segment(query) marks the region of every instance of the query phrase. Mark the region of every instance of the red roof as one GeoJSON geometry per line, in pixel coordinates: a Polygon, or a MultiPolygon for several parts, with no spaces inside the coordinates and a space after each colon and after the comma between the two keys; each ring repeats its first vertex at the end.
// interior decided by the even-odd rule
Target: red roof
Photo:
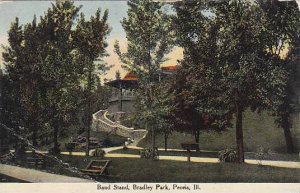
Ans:
{"type": "MultiPolygon", "coordinates": [[[[138,80],[137,76],[133,73],[132,72],[128,72],[124,77],[122,80],[131,80],[135,81],[138,80]]],[[[177,70],[177,66],[165,66],[160,68],[164,71],[171,72],[175,72],[177,70]]]]}
{"type": "Polygon", "coordinates": [[[174,72],[177,70],[177,66],[163,66],[165,67],[161,67],[161,68],[163,71],[174,72]]]}
{"type": "Polygon", "coordinates": [[[138,79],[135,74],[131,73],[133,72],[128,72],[122,80],[137,80],[138,79]]]}

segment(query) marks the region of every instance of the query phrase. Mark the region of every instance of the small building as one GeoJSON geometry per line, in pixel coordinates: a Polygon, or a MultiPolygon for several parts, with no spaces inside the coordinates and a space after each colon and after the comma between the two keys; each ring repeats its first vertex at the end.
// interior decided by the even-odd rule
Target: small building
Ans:
{"type": "Polygon", "coordinates": [[[136,76],[132,73],[130,72],[126,74],[124,78],[116,79],[105,84],[113,88],[112,95],[110,99],[109,100],[110,105],[108,109],[109,113],[121,113],[125,112],[126,113],[130,113],[135,111],[134,105],[135,97],[135,89],[137,88],[138,84],[138,80],[136,76]]]}
{"type": "MultiPolygon", "coordinates": [[[[135,103],[136,95],[135,91],[138,86],[138,80],[137,76],[133,73],[129,72],[122,78],[117,78],[114,80],[110,81],[106,83],[105,84],[113,88],[112,96],[109,100],[110,105],[108,109],[109,112],[113,114],[119,114],[130,113],[135,112],[135,106],[134,108],[135,103]]],[[[162,72],[160,78],[164,78],[172,74],[177,70],[177,66],[166,66],[161,68],[162,72]]]]}

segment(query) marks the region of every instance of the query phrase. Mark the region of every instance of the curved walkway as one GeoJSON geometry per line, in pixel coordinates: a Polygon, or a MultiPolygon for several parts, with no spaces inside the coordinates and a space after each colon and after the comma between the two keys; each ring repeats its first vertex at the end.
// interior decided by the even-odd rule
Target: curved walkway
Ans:
{"type": "MultiPolygon", "coordinates": [[[[291,168],[300,169],[300,162],[290,161],[280,161],[266,160],[262,160],[260,165],[267,166],[277,167],[284,168],[291,168]]],[[[123,149],[123,145],[118,147],[114,147],[104,148],[103,149],[106,153],[105,157],[110,158],[140,158],[140,155],[130,154],[114,153],[110,153],[110,152],[123,149]]],[[[218,159],[219,158],[199,157],[191,157],[191,162],[200,163],[220,163],[218,159]]],[[[187,157],[185,156],[159,156],[159,159],[162,160],[183,161],[187,161],[187,157]]],[[[258,165],[259,165],[258,160],[252,159],[245,159],[245,163],[249,164],[258,165]]],[[[73,152],[73,155],[84,156],[85,156],[85,152],[73,152]]],[[[129,149],[143,149],[143,148],[135,146],[128,146],[129,149]]],[[[185,150],[177,149],[172,149],[172,151],[183,151],[185,150]]],[[[67,152],[62,152],[62,154],[70,154],[67,152]]],[[[163,148],[159,148],[159,150],[164,150],[163,148]]]]}
{"type": "Polygon", "coordinates": [[[92,130],[110,133],[124,137],[134,139],[134,144],[137,145],[140,140],[144,138],[147,135],[148,131],[144,129],[138,129],[130,128],[113,121],[108,118],[108,111],[104,110],[101,110],[93,114],[92,125],[92,130]]]}

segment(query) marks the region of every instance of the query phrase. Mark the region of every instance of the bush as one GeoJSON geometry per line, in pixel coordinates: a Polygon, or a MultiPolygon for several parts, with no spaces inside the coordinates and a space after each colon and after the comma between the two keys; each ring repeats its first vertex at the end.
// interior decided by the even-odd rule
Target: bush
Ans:
{"type": "Polygon", "coordinates": [[[256,160],[257,158],[258,165],[262,166],[260,165],[262,165],[262,160],[266,158],[266,157],[269,153],[264,147],[260,146],[257,150],[255,154],[256,160]]]}
{"type": "Polygon", "coordinates": [[[227,149],[220,151],[218,157],[220,162],[237,162],[237,152],[235,150],[231,149],[228,149],[227,147],[227,149]]]}
{"type": "Polygon", "coordinates": [[[93,151],[92,156],[98,157],[102,159],[102,157],[103,159],[105,154],[106,154],[104,150],[100,148],[96,148],[94,152],[93,151]]]}
{"type": "MultiPolygon", "coordinates": [[[[140,158],[142,158],[151,159],[152,157],[152,148],[146,148],[148,149],[144,149],[140,151],[140,158]]],[[[157,147],[154,149],[154,160],[159,160],[159,155],[157,147]]]]}

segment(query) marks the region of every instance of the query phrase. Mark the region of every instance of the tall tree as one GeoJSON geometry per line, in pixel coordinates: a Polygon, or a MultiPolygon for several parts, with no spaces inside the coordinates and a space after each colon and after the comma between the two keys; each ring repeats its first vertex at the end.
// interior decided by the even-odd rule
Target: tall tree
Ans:
{"type": "Polygon", "coordinates": [[[279,127],[283,128],[286,143],[287,147],[287,152],[291,153],[295,152],[292,134],[290,129],[294,124],[291,116],[294,111],[293,102],[293,96],[296,94],[293,88],[296,77],[299,76],[297,70],[297,56],[295,55],[297,48],[300,44],[300,12],[297,5],[296,1],[282,2],[275,0],[273,1],[259,1],[260,5],[264,11],[267,19],[266,23],[266,27],[269,33],[267,35],[268,43],[268,47],[270,51],[273,55],[277,55],[285,60],[285,64],[284,66],[287,72],[289,73],[288,82],[285,89],[286,94],[284,98],[284,103],[277,108],[274,114],[277,116],[276,121],[279,127]],[[283,50],[289,50],[287,56],[284,56],[283,50]]]}
{"type": "Polygon", "coordinates": [[[194,134],[196,143],[199,143],[200,131],[216,130],[220,131],[232,125],[230,125],[231,112],[224,109],[216,109],[215,106],[220,106],[221,104],[217,98],[218,94],[219,88],[215,86],[209,73],[216,57],[216,31],[217,27],[209,14],[205,13],[207,6],[203,2],[189,1],[184,2],[179,2],[174,5],[177,14],[173,20],[176,27],[176,35],[178,44],[184,49],[184,58],[180,62],[180,66],[177,71],[175,76],[175,80],[172,84],[171,89],[173,93],[173,110],[174,122],[181,132],[189,132],[194,134]]]}
{"type": "Polygon", "coordinates": [[[74,21],[81,7],[76,7],[73,3],[66,1],[67,2],[52,4],[52,8],[49,8],[45,15],[39,20],[41,20],[38,26],[38,36],[40,40],[40,56],[43,61],[43,72],[42,72],[44,83],[44,104],[46,109],[45,116],[49,121],[49,123],[53,129],[53,152],[56,153],[59,151],[58,136],[61,128],[64,128],[73,121],[72,115],[76,110],[76,102],[72,98],[72,90],[79,86],[79,79],[82,69],[81,63],[77,63],[76,56],[76,48],[73,42],[73,32],[72,28],[74,24],[74,21]]]}
{"type": "MultiPolygon", "coordinates": [[[[170,16],[163,12],[163,4],[159,2],[150,0],[130,0],[128,3],[129,8],[127,12],[129,17],[123,19],[122,25],[126,33],[128,43],[127,52],[125,53],[121,53],[118,41],[115,45],[115,52],[119,55],[120,59],[123,63],[125,68],[137,75],[139,83],[138,91],[140,96],[139,101],[139,112],[146,123],[151,123],[156,122],[153,115],[154,108],[153,103],[155,95],[153,93],[153,86],[158,82],[159,82],[160,66],[165,60],[165,55],[171,51],[173,39],[173,36],[171,28],[170,16]]],[[[155,145],[155,136],[153,124],[147,124],[145,127],[152,130],[152,149],[155,145]]]]}
{"type": "Polygon", "coordinates": [[[24,27],[19,25],[18,19],[13,23],[9,32],[9,39],[10,47],[5,47],[5,51],[3,55],[7,71],[8,79],[13,82],[10,84],[12,97],[18,102],[18,109],[16,110],[20,112],[20,117],[18,118],[23,126],[28,129],[31,134],[33,145],[37,145],[37,133],[40,126],[41,120],[39,104],[39,90],[37,89],[39,81],[41,80],[40,73],[41,66],[37,59],[34,57],[38,50],[37,44],[38,40],[36,36],[36,19],[34,16],[33,22],[25,25],[24,27]]]}
{"type": "MultiPolygon", "coordinates": [[[[104,52],[106,45],[105,38],[109,30],[107,24],[107,10],[101,19],[99,9],[95,15],[91,17],[90,21],[85,21],[83,14],[77,24],[75,21],[81,7],[77,7],[70,1],[57,2],[40,18],[40,22],[37,25],[35,20],[30,24],[26,24],[24,28],[18,24],[18,19],[13,23],[9,32],[9,46],[5,48],[3,55],[7,72],[7,79],[10,85],[7,91],[11,93],[11,100],[14,102],[16,109],[7,114],[11,119],[20,120],[19,126],[28,127],[33,131],[34,136],[36,136],[36,125],[43,126],[44,129],[49,128],[53,128],[53,153],[59,152],[58,136],[72,125],[76,124],[80,120],[77,120],[81,103],[80,102],[84,97],[80,98],[82,90],[81,83],[87,82],[89,90],[88,95],[88,101],[91,101],[90,93],[98,79],[96,73],[94,61],[104,56],[104,52]]],[[[101,70],[105,70],[104,65],[101,63],[101,70]]],[[[88,111],[89,117],[91,116],[91,110],[88,111]]],[[[46,134],[44,130],[41,134],[46,134]]],[[[89,102],[89,108],[92,102],[89,102]]]]}
{"type": "Polygon", "coordinates": [[[197,6],[190,7],[186,1],[187,7],[183,7],[183,10],[188,9],[194,10],[193,14],[182,16],[185,19],[178,28],[182,34],[187,34],[182,41],[186,57],[196,64],[189,71],[190,77],[196,77],[189,80],[194,85],[191,89],[195,89],[196,93],[203,93],[204,96],[195,97],[202,110],[207,110],[218,114],[218,112],[235,113],[235,119],[236,139],[238,158],[238,162],[244,162],[243,131],[243,113],[245,109],[250,108],[254,111],[259,111],[265,109],[274,109],[282,103],[287,76],[282,60],[277,56],[270,53],[267,46],[265,22],[266,17],[263,11],[256,2],[252,2],[240,0],[225,1],[223,2],[211,2],[207,4],[197,2],[197,6]],[[203,78],[198,80],[197,74],[201,74],[203,78]],[[206,92],[204,93],[199,89],[204,87],[206,92]]]}
{"type": "Polygon", "coordinates": [[[101,12],[99,8],[94,16],[91,16],[90,20],[86,21],[82,13],[76,29],[75,41],[78,47],[80,59],[84,67],[83,75],[83,79],[86,84],[85,94],[86,102],[85,101],[87,117],[86,134],[87,134],[86,155],[89,155],[89,144],[92,115],[93,111],[92,106],[92,98],[95,91],[97,87],[97,81],[100,70],[102,72],[106,70],[105,64],[101,59],[107,55],[106,50],[107,45],[106,38],[110,31],[108,24],[107,23],[108,11],[107,9],[101,17],[101,12]]]}

